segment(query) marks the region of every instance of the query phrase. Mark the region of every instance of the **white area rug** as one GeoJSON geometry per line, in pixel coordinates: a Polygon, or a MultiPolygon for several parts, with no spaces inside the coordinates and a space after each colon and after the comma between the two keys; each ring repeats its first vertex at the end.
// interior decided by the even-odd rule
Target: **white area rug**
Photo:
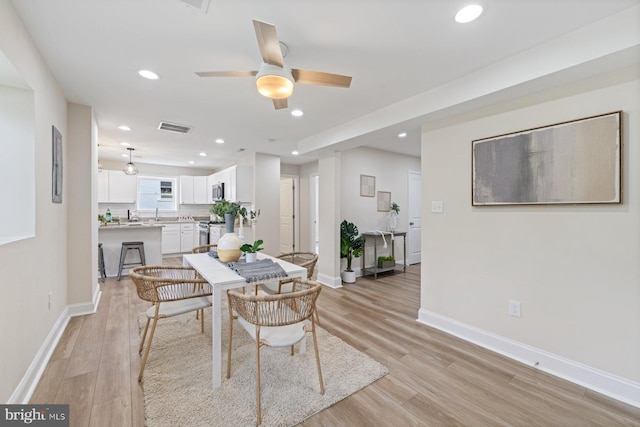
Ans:
{"type": "MultiPolygon", "coordinates": [[[[254,426],[256,421],[255,404],[255,343],[236,321],[234,326],[231,379],[223,378],[222,388],[212,391],[211,308],[205,311],[205,333],[201,334],[193,312],[183,317],[159,320],[143,379],[146,425],[150,427],[171,426],[254,426]]],[[[288,349],[277,349],[266,347],[261,348],[262,426],[293,426],[325,408],[329,407],[388,373],[385,367],[318,326],[317,331],[325,390],[325,395],[320,395],[312,338],[308,333],[306,353],[291,356],[288,349]]],[[[223,376],[226,372],[226,363],[228,328],[228,316],[225,306],[223,317],[223,376]]],[[[144,329],[145,317],[140,315],[139,326],[144,329]]]]}

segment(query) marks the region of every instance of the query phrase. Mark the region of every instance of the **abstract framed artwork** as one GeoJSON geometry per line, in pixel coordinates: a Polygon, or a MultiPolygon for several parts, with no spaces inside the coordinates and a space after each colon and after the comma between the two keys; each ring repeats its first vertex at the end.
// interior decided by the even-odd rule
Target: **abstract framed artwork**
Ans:
{"type": "Polygon", "coordinates": [[[62,203],[63,168],[62,157],[62,136],[55,126],[52,126],[52,203],[62,203]]]}
{"type": "Polygon", "coordinates": [[[364,175],[360,174],[360,197],[375,197],[375,183],[376,179],[375,176],[364,175]]]}
{"type": "Polygon", "coordinates": [[[621,203],[622,111],[614,112],[483,139],[472,140],[472,206],[507,205],[621,203]]]}
{"type": "Polygon", "coordinates": [[[390,211],[391,201],[391,192],[382,191],[378,191],[377,194],[377,211],[380,212],[388,212],[390,211]]]}

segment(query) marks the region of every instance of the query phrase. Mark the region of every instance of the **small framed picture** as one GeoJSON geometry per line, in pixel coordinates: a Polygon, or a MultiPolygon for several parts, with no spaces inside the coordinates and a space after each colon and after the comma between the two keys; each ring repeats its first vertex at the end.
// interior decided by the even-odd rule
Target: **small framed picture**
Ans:
{"type": "Polygon", "coordinates": [[[377,194],[377,211],[380,212],[388,212],[390,211],[391,199],[391,192],[382,191],[378,191],[377,194]]]}
{"type": "Polygon", "coordinates": [[[63,174],[62,151],[62,138],[61,133],[57,130],[55,126],[52,126],[52,203],[62,203],[63,174]]]}
{"type": "Polygon", "coordinates": [[[375,183],[376,179],[375,176],[364,175],[360,174],[360,197],[375,197],[375,183]]]}

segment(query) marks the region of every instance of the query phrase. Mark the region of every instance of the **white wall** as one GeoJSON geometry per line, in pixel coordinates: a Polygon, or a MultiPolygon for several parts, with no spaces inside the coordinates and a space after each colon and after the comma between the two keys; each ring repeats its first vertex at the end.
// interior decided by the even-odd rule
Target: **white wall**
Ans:
{"type": "MultiPolygon", "coordinates": [[[[634,382],[640,382],[640,167],[640,73],[635,69],[631,80],[510,111],[508,105],[503,106],[506,112],[433,130],[424,131],[422,137],[423,213],[433,200],[444,200],[444,214],[425,214],[423,218],[422,276],[421,311],[490,333],[634,382]],[[619,205],[471,207],[471,140],[614,111],[623,110],[623,203],[619,205]],[[521,301],[522,318],[508,317],[507,304],[509,299],[521,301]]],[[[612,79],[602,76],[601,87],[612,79]]]]}
{"type": "Polygon", "coordinates": [[[259,209],[261,213],[256,225],[254,238],[264,240],[264,252],[270,255],[278,255],[280,252],[280,227],[273,224],[280,224],[280,158],[275,156],[260,153],[256,153],[254,159],[254,196],[255,210],[259,209]]]}
{"type": "MultiPolygon", "coordinates": [[[[0,245],[10,242],[35,236],[35,179],[34,156],[34,98],[32,90],[5,86],[0,80],[0,153],[0,170],[2,174],[0,181],[0,194],[2,194],[3,208],[0,212],[0,245]]],[[[0,50],[0,62],[5,61],[0,50]]]]}
{"type": "Polygon", "coordinates": [[[59,87],[43,62],[30,37],[8,0],[0,0],[0,48],[33,90],[35,113],[34,127],[35,147],[35,181],[36,231],[34,237],[0,246],[0,274],[3,293],[0,304],[0,340],[3,344],[0,349],[0,401],[8,402],[67,303],[67,240],[68,182],[81,177],[74,176],[73,169],[68,167],[67,146],[67,103],[59,87]],[[62,204],[51,203],[51,128],[53,124],[61,132],[63,139],[63,159],[64,171],[62,204]],[[54,297],[50,309],[48,305],[48,292],[53,292],[54,297]]]}
{"type": "Polygon", "coordinates": [[[310,200],[311,176],[318,174],[318,161],[301,165],[299,169],[300,180],[299,184],[300,190],[300,212],[300,228],[299,232],[300,242],[300,247],[302,251],[315,251],[311,241],[312,237],[311,224],[310,200]]]}
{"type": "MultiPolygon", "coordinates": [[[[388,222],[389,212],[377,212],[377,191],[391,192],[391,201],[397,203],[400,207],[400,213],[398,219],[398,231],[408,231],[408,174],[409,170],[419,171],[421,167],[420,158],[398,154],[370,148],[362,147],[342,152],[341,170],[340,221],[345,220],[352,222],[358,227],[360,233],[375,230],[388,231],[388,222]],[[360,175],[367,175],[376,177],[376,197],[360,197],[360,175]]],[[[372,241],[368,242],[365,262],[368,267],[374,264],[372,246],[372,241]]],[[[402,239],[396,239],[395,256],[398,261],[402,261],[402,239]]],[[[384,250],[380,243],[378,256],[390,253],[390,249],[384,250]]],[[[359,269],[361,265],[361,259],[354,259],[352,267],[359,269]]]]}
{"type": "MultiPolygon", "coordinates": [[[[67,217],[69,256],[67,262],[67,272],[69,284],[68,293],[68,304],[84,303],[92,300],[97,288],[97,229],[96,225],[97,211],[97,197],[93,179],[74,179],[67,183],[67,192],[66,197],[71,215],[67,217]]],[[[79,176],[95,176],[97,169],[97,141],[92,140],[97,127],[94,119],[92,109],[87,106],[69,103],[68,110],[67,164],[64,169],[73,172],[79,176]]]]}

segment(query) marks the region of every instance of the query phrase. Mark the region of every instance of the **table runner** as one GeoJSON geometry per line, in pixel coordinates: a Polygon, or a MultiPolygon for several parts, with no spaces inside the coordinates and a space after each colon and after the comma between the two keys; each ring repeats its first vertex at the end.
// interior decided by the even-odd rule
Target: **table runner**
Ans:
{"type": "Polygon", "coordinates": [[[237,274],[246,279],[247,283],[271,279],[276,279],[288,277],[287,273],[284,270],[279,264],[270,259],[264,259],[248,263],[243,261],[233,262],[227,264],[230,269],[234,270],[237,274]]]}

